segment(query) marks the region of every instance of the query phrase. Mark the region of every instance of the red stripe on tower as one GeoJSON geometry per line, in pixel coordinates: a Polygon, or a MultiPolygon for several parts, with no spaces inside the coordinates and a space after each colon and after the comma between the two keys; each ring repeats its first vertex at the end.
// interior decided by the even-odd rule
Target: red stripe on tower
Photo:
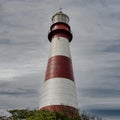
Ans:
{"type": "Polygon", "coordinates": [[[56,13],[52,18],[52,26],[50,27],[50,31],[48,35],[48,38],[51,43],[50,55],[49,56],[48,62],[45,79],[42,90],[41,90],[40,109],[48,110],[53,111],[64,112],[69,116],[74,116],[78,115],[78,107],[77,100],[76,89],[74,79],[72,64],[71,55],[69,46],[69,42],[73,41],[72,40],[72,35],[70,27],[68,23],[69,23],[69,17],[65,14],[60,11],[61,12],[56,13]]]}
{"type": "Polygon", "coordinates": [[[78,110],[76,108],[68,106],[62,105],[55,105],[51,106],[47,106],[42,108],[43,110],[47,110],[55,112],[53,111],[57,110],[57,112],[61,112],[61,111],[65,114],[66,114],[71,117],[74,117],[78,115],[78,110]]]}
{"type": "Polygon", "coordinates": [[[47,68],[45,80],[48,80],[52,78],[59,77],[63,78],[67,78],[73,81],[74,81],[73,72],[72,66],[71,59],[65,56],[63,56],[59,55],[58,57],[58,55],[50,58],[49,57],[47,68]]]}

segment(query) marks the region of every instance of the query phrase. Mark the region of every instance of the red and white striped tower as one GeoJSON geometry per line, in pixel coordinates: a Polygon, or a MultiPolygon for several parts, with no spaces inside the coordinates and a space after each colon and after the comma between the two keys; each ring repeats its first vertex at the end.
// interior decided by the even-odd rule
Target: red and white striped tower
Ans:
{"type": "Polygon", "coordinates": [[[50,31],[48,35],[48,38],[51,43],[51,48],[49,57],[48,62],[45,79],[41,93],[40,109],[48,110],[53,111],[64,112],[69,116],[74,116],[78,115],[78,108],[76,90],[73,72],[71,57],[71,55],[69,47],[69,41],[70,43],[72,39],[72,35],[71,30],[69,24],[69,18],[67,15],[60,11],[61,12],[57,12],[52,18],[52,24],[50,28],[50,31]]]}

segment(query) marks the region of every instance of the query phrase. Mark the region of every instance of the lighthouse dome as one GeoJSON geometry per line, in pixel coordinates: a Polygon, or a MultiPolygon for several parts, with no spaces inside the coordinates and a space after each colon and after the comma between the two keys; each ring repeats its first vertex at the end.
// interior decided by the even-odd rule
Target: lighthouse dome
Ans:
{"type": "Polygon", "coordinates": [[[68,24],[69,22],[69,17],[61,11],[57,12],[57,13],[53,15],[52,20],[53,23],[61,22],[66,23],[68,24]]]}

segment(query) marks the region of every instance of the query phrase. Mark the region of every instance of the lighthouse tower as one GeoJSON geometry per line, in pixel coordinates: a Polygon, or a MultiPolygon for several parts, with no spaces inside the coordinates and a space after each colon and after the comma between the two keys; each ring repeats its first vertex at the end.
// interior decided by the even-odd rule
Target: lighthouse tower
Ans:
{"type": "Polygon", "coordinates": [[[45,80],[41,91],[40,108],[40,109],[45,110],[62,112],[66,113],[69,116],[74,116],[78,115],[78,108],[77,99],[76,90],[73,72],[71,56],[69,45],[69,44],[72,40],[72,36],[71,29],[69,25],[69,17],[61,11],[58,11],[52,18],[52,24],[50,28],[50,31],[48,35],[48,38],[51,44],[51,47],[48,62],[46,72],[45,80]]]}

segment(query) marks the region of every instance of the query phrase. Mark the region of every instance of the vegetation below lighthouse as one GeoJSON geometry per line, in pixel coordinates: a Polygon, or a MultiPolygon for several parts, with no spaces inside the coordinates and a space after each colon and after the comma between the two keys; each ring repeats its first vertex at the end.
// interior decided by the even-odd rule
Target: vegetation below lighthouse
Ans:
{"type": "Polygon", "coordinates": [[[80,115],[76,117],[70,117],[72,118],[66,117],[68,116],[64,113],[60,113],[55,111],[56,112],[52,112],[44,110],[32,110],[24,109],[18,110],[20,109],[14,109],[16,110],[11,110],[7,111],[11,114],[10,116],[6,116],[1,114],[0,116],[0,120],[102,120],[101,118],[88,115],[84,113],[81,114],[81,117],[80,115]]]}

